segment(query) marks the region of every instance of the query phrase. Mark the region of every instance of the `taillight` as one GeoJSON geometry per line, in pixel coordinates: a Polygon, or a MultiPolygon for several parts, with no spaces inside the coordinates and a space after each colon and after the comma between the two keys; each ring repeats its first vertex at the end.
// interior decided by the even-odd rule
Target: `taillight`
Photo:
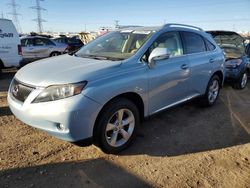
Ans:
{"type": "Polygon", "coordinates": [[[18,54],[21,55],[22,55],[22,49],[21,45],[18,45],[18,54]]]}

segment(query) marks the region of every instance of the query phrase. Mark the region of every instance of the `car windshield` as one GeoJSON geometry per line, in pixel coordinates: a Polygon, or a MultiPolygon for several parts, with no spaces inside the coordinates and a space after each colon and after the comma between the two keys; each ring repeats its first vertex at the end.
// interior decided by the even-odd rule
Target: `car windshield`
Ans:
{"type": "Polygon", "coordinates": [[[96,39],[90,43],[79,50],[75,55],[81,57],[85,58],[102,59],[100,60],[106,59],[115,61],[118,60],[122,60],[126,59],[130,57],[137,52],[140,47],[146,42],[151,35],[152,33],[151,31],[147,31],[123,30],[124,31],[119,31],[111,32],[100,37],[96,39]]]}
{"type": "Polygon", "coordinates": [[[242,37],[236,34],[225,34],[221,33],[221,34],[214,35],[214,38],[217,43],[224,51],[226,55],[226,58],[229,59],[238,58],[244,55],[245,53],[244,41],[242,37]]]}

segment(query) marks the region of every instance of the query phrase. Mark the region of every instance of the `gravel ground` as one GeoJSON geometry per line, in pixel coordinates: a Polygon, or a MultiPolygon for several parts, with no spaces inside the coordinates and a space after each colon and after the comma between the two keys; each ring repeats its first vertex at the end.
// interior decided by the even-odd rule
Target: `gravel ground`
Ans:
{"type": "Polygon", "coordinates": [[[223,187],[227,188],[250,187],[250,84],[242,91],[234,90],[228,86],[224,87],[215,106],[211,108],[199,108],[193,102],[173,108],[150,118],[141,125],[137,138],[132,146],[119,155],[108,155],[103,153],[95,146],[79,147],[52,137],[44,133],[28,126],[15,118],[9,110],[6,98],[8,86],[15,71],[4,72],[0,82],[0,187],[116,187],[126,188],[139,187],[223,187]]]}

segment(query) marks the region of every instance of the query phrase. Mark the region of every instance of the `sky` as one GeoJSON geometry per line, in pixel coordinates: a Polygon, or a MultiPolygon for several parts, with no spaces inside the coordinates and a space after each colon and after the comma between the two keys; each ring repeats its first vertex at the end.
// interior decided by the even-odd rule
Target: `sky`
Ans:
{"type": "MultiPolygon", "coordinates": [[[[119,20],[119,25],[132,25],[155,26],[161,25],[165,23],[181,23],[195,25],[207,30],[220,30],[250,31],[250,0],[156,0],[152,1],[144,0],[45,0],[40,2],[40,5],[47,10],[42,12],[42,18],[47,21],[43,23],[43,31],[62,32],[78,32],[87,30],[88,31],[98,31],[102,26],[109,27],[114,27],[115,20],[119,20]]],[[[20,5],[17,8],[17,12],[21,14],[18,18],[23,32],[37,31],[37,23],[31,20],[37,17],[35,10],[31,9],[30,7],[35,5],[35,0],[16,0],[16,3],[20,5]]],[[[11,12],[11,8],[8,4],[12,0],[1,0],[0,13],[0,17],[4,16],[6,18],[12,19],[12,16],[7,13],[11,12]]]]}

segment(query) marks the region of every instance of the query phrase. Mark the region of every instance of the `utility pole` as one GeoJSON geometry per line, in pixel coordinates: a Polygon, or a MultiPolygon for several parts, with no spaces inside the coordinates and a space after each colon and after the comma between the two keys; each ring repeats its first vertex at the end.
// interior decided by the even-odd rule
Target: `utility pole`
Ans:
{"type": "Polygon", "coordinates": [[[43,29],[42,22],[46,22],[47,21],[42,19],[41,11],[45,11],[47,9],[45,9],[40,6],[40,1],[45,1],[43,0],[36,0],[36,6],[33,6],[29,8],[34,9],[37,11],[37,18],[32,20],[37,22],[37,29],[38,33],[42,33],[43,31],[43,29]]]}
{"type": "Polygon", "coordinates": [[[119,23],[120,21],[118,20],[114,20],[115,24],[115,28],[118,29],[119,27],[119,23]]]}
{"type": "MultiPolygon", "coordinates": [[[[11,2],[7,4],[11,6],[12,10],[13,11],[7,14],[13,15],[12,16],[12,20],[19,34],[20,33],[22,32],[21,26],[19,22],[18,17],[20,15],[17,11],[17,7],[19,6],[16,2],[15,0],[11,0],[11,2]]],[[[3,13],[2,16],[3,18],[3,13]]]]}

